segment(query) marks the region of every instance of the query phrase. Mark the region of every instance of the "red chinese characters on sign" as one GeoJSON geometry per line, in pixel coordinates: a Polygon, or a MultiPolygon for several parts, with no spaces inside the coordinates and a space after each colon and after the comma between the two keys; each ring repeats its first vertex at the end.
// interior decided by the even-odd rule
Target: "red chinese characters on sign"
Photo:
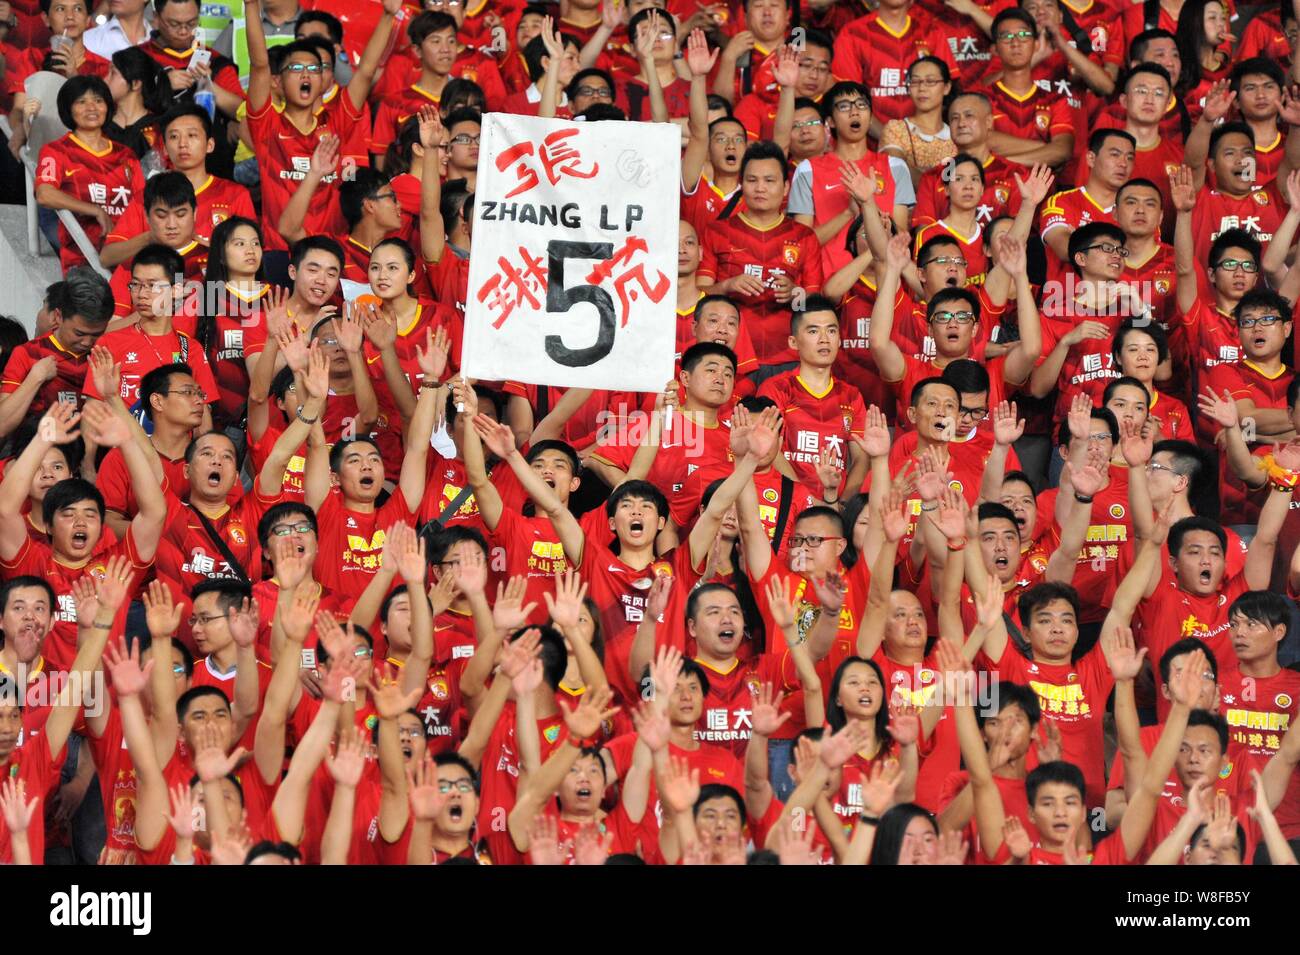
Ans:
{"type": "Polygon", "coordinates": [[[518,267],[504,256],[497,258],[501,271],[490,278],[480,287],[476,295],[478,301],[486,304],[495,314],[492,328],[499,329],[515,308],[527,302],[534,310],[541,309],[547,283],[547,271],[540,256],[535,258],[525,246],[519,246],[518,251],[521,263],[518,267]]]}
{"type": "Polygon", "coordinates": [[[658,281],[652,286],[646,276],[644,263],[639,263],[615,275],[615,270],[629,262],[637,252],[648,252],[648,246],[644,239],[637,236],[629,236],[623,246],[609,259],[598,264],[587,277],[587,282],[593,285],[599,285],[606,279],[614,275],[614,286],[620,302],[620,327],[626,326],[631,304],[638,296],[635,286],[639,285],[641,290],[656,304],[661,301],[669,289],[670,281],[661,271],[657,271],[658,281]]]}
{"type": "Polygon", "coordinates": [[[579,130],[574,127],[550,133],[537,147],[530,141],[519,143],[502,152],[496,159],[497,169],[503,172],[518,161],[515,171],[519,184],[503,198],[509,199],[529,191],[541,182],[536,168],[526,159],[535,155],[549,183],[554,187],[563,176],[589,180],[599,172],[599,163],[593,163],[590,168],[585,170],[581,168],[582,158],[575,146],[568,139],[578,134],[579,130]]]}

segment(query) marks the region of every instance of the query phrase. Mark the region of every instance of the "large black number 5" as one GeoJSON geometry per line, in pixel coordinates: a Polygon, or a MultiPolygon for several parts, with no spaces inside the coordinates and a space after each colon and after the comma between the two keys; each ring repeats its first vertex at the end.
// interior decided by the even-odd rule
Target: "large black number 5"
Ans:
{"type": "Polygon", "coordinates": [[[547,312],[565,313],[576,303],[591,303],[596,309],[600,321],[595,343],[587,348],[571,349],[566,346],[559,335],[548,335],[544,340],[545,350],[548,356],[558,363],[570,367],[586,367],[604,358],[613,349],[616,327],[616,317],[613,302],[608,292],[596,286],[582,285],[570,289],[565,286],[565,259],[608,260],[613,254],[613,243],[597,243],[553,240],[548,243],[548,260],[547,312]]]}

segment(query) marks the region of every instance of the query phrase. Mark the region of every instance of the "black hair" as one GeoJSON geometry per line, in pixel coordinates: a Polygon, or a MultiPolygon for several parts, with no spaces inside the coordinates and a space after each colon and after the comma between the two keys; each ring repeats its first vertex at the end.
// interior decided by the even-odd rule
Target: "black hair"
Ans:
{"type": "Polygon", "coordinates": [[[193,370],[189,365],[182,363],[170,363],[154,369],[147,373],[141,380],[139,384],[139,401],[149,421],[154,421],[154,414],[151,403],[151,398],[155,395],[164,395],[169,390],[171,376],[176,375],[193,376],[193,370]]]}
{"type": "Polygon", "coordinates": [[[1193,532],[1207,532],[1215,536],[1226,555],[1227,541],[1226,533],[1221,524],[1208,518],[1195,515],[1177,520],[1169,529],[1167,543],[1169,556],[1177,558],[1180,553],[1186,535],[1193,532]]]}
{"type": "Polygon", "coordinates": [[[989,33],[995,43],[1003,25],[1007,22],[1014,20],[1019,22],[1028,27],[1037,35],[1038,29],[1033,17],[1026,11],[1019,7],[1011,7],[1003,10],[994,17],[990,26],[989,33]]]}
{"type": "Polygon", "coordinates": [[[303,502],[293,501],[284,501],[270,507],[258,522],[257,531],[260,547],[269,554],[269,545],[272,528],[286,517],[294,516],[309,523],[314,534],[318,534],[318,521],[314,510],[303,502]]]}
{"type": "Polygon", "coordinates": [[[531,630],[537,630],[540,638],[540,659],[542,663],[544,681],[553,691],[558,690],[568,666],[568,656],[563,637],[555,628],[548,625],[542,626],[529,625],[520,628],[511,634],[511,640],[515,640],[531,630]]]}
{"type": "Polygon", "coordinates": [[[1117,391],[1124,386],[1138,389],[1144,394],[1146,402],[1150,403],[1152,396],[1150,390],[1139,380],[1130,376],[1123,376],[1110,380],[1104,390],[1101,399],[1104,406],[1109,402],[1117,391]]]}
{"type": "Polygon", "coordinates": [[[1188,714],[1187,729],[1199,726],[1205,726],[1214,730],[1218,738],[1222,754],[1227,752],[1229,740],[1229,728],[1226,720],[1223,715],[1200,709],[1194,709],[1188,714]]]}
{"type": "Polygon", "coordinates": [[[1235,322],[1240,322],[1248,310],[1257,309],[1262,309],[1269,312],[1275,312],[1281,317],[1283,324],[1292,322],[1293,308],[1292,303],[1272,289],[1261,286],[1257,286],[1244,294],[1233,310],[1233,317],[1235,322]]]}
{"type": "MultiPolygon", "coordinates": [[[[540,34],[525,43],[522,53],[530,81],[535,82],[544,76],[546,68],[542,61],[550,58],[544,38],[540,34]]],[[[582,44],[574,34],[561,33],[561,51],[567,46],[573,46],[581,48],[582,44]]]]}
{"type": "MultiPolygon", "coordinates": [[[[1219,144],[1227,135],[1238,134],[1247,136],[1253,148],[1255,141],[1253,128],[1243,121],[1230,121],[1218,126],[1211,132],[1208,154],[1212,160],[1217,153],[1219,144]]],[[[1188,0],[1189,3],[1195,0],[1188,0]]]]}
{"type": "Polygon", "coordinates": [[[193,686],[184,692],[176,701],[176,711],[177,719],[182,722],[191,705],[197,700],[206,697],[216,697],[225,703],[228,709],[231,705],[231,701],[224,691],[218,687],[211,685],[193,686]]]}
{"type": "Polygon", "coordinates": [[[251,847],[246,856],[243,865],[250,865],[263,856],[277,856],[284,859],[292,864],[300,864],[302,860],[299,850],[288,842],[273,842],[269,840],[262,840],[251,847]]]}
{"type": "Polygon", "coordinates": [[[187,206],[196,210],[197,202],[193,186],[186,175],[177,171],[160,172],[148,179],[143,190],[143,206],[146,214],[155,206],[160,204],[169,209],[187,206]]]}
{"type": "Polygon", "coordinates": [[[354,170],[352,176],[344,181],[339,188],[338,199],[339,208],[350,229],[354,229],[363,217],[363,204],[365,200],[374,198],[388,183],[388,178],[382,173],[370,167],[363,166],[354,170]]]}
{"type": "Polygon", "coordinates": [[[802,303],[792,308],[790,326],[792,335],[796,334],[805,316],[811,313],[828,312],[835,316],[838,325],[839,313],[836,303],[827,296],[819,293],[813,293],[805,296],[802,303]]]}
{"type": "Polygon", "coordinates": [[[340,20],[332,14],[322,10],[301,10],[295,28],[295,39],[303,39],[297,35],[299,30],[304,26],[311,23],[319,23],[325,26],[330,40],[335,46],[342,45],[344,36],[344,29],[340,20]]]}
{"type": "Polygon", "coordinates": [[[641,24],[656,14],[669,26],[676,37],[677,31],[677,24],[675,19],[666,7],[655,6],[642,9],[630,18],[626,28],[626,34],[631,44],[635,46],[637,35],[641,24]]]}
{"type": "Polygon", "coordinates": [[[737,371],[738,362],[735,352],[730,348],[714,341],[701,341],[691,345],[683,352],[680,362],[681,370],[688,373],[693,372],[696,367],[707,358],[711,356],[719,356],[729,361],[732,367],[733,373],[737,371]]]}
{"type": "Polygon", "coordinates": [[[839,700],[840,687],[849,668],[856,665],[865,665],[874,672],[881,685],[882,698],[874,722],[876,740],[881,747],[887,746],[891,738],[888,733],[889,715],[889,702],[887,695],[890,691],[890,686],[885,680],[880,666],[873,660],[854,655],[843,660],[834,672],[829,691],[829,700],[826,712],[826,722],[833,732],[839,732],[847,723],[848,719],[843,707],[839,700]]]}
{"type": "Polygon", "coordinates": [[[692,675],[697,681],[701,690],[702,696],[707,698],[712,688],[707,674],[702,665],[692,659],[684,659],[678,679],[692,675]]]}
{"type": "Polygon", "coordinates": [[[486,97],[482,88],[476,83],[464,77],[454,77],[449,79],[444,86],[440,104],[440,108],[448,113],[460,108],[469,108],[481,111],[486,107],[486,97]]]}
{"type": "Polygon", "coordinates": [[[1204,27],[1204,11],[1212,3],[1227,7],[1223,0],[1186,0],[1178,15],[1174,38],[1182,63],[1179,84],[1180,91],[1188,91],[1197,87],[1202,79],[1201,51],[1208,43],[1204,27]]]}
{"type": "Polygon", "coordinates": [[[613,104],[597,102],[592,104],[576,116],[575,119],[580,119],[586,122],[618,121],[628,121],[628,116],[621,108],[613,104]]]}
{"type": "Polygon", "coordinates": [[[198,582],[189,593],[191,605],[200,597],[208,593],[217,593],[217,607],[224,613],[239,609],[246,600],[252,600],[252,591],[250,585],[232,578],[207,578],[198,582]]]}
{"type": "Polygon", "coordinates": [[[1172,94],[1173,83],[1172,78],[1165,67],[1152,61],[1141,61],[1131,66],[1126,70],[1118,87],[1122,91],[1126,91],[1129,82],[1136,76],[1142,74],[1154,75],[1161,79],[1169,86],[1172,94]]]}
{"type": "Polygon", "coordinates": [[[1252,620],[1258,621],[1271,628],[1279,626],[1288,627],[1291,619],[1291,602],[1281,595],[1269,590],[1253,590],[1242,594],[1229,606],[1228,613],[1229,620],[1234,614],[1240,614],[1252,620]]]}
{"type": "Polygon", "coordinates": [[[607,516],[612,518],[623,500],[629,498],[637,498],[653,503],[659,518],[666,518],[670,515],[666,497],[656,486],[647,481],[634,479],[623,482],[612,492],[606,501],[605,508],[607,516]]]}
{"type": "MultiPolygon", "coordinates": [[[[57,595],[48,581],[40,577],[32,575],[20,575],[9,578],[0,587],[0,615],[6,610],[11,596],[17,589],[34,588],[42,589],[46,595],[48,607],[52,616],[58,609],[57,595]]],[[[5,645],[5,638],[2,630],[0,630],[0,649],[5,645]]]]}
{"type": "MultiPolygon", "coordinates": [[[[1118,421],[1113,412],[1104,407],[1093,407],[1090,412],[1090,419],[1101,421],[1107,426],[1113,443],[1119,443],[1120,435],[1118,421]]],[[[1068,447],[1072,439],[1068,421],[1062,421],[1058,431],[1058,445],[1063,448],[1068,447]]]]}
{"type": "Polygon", "coordinates": [[[1136,150],[1136,140],[1131,134],[1122,129],[1110,127],[1096,129],[1089,135],[1088,144],[1088,151],[1096,154],[1100,152],[1104,145],[1105,140],[1112,137],[1121,139],[1126,142],[1136,150]]]}
{"type": "Polygon", "coordinates": [[[1237,228],[1232,228],[1223,231],[1211,243],[1208,260],[1211,269],[1217,268],[1219,263],[1228,249],[1237,248],[1244,250],[1258,267],[1262,253],[1261,244],[1257,238],[1243,229],[1237,228]]]}
{"type": "Polygon", "coordinates": [[[1173,660],[1180,656],[1192,653],[1198,650],[1203,651],[1212,672],[1217,680],[1219,671],[1217,660],[1213,652],[1207,644],[1195,637],[1186,637],[1174,643],[1163,653],[1158,662],[1158,666],[1162,682],[1168,684],[1170,680],[1173,660]]]}
{"type": "Polygon", "coordinates": [[[107,108],[105,114],[105,123],[111,118],[113,98],[105,80],[97,76],[78,74],[66,80],[59,89],[57,96],[57,114],[65,127],[75,132],[76,128],[72,113],[72,106],[84,96],[91,95],[101,99],[107,108]]]}
{"type": "Polygon", "coordinates": [[[407,32],[412,47],[419,47],[427,37],[435,33],[449,30],[454,36],[459,31],[454,17],[444,12],[424,10],[415,16],[408,25],[407,32]]]}
{"type": "Polygon", "coordinates": [[[1026,775],[1025,784],[1027,799],[1031,810],[1042,786],[1049,784],[1061,784],[1077,789],[1080,799],[1085,798],[1086,784],[1082,770],[1072,763],[1058,760],[1050,762],[1042,763],[1026,775]]]}
{"type": "Polygon", "coordinates": [[[291,250],[290,265],[296,269],[301,266],[302,262],[310,251],[315,250],[323,251],[335,257],[341,272],[345,261],[341,245],[334,239],[326,235],[309,235],[294,243],[291,250]]]}
{"type": "Polygon", "coordinates": [[[1020,527],[1013,511],[1007,506],[995,501],[985,501],[978,504],[977,515],[979,523],[988,520],[1001,519],[1009,522],[1019,535],[1020,527]]]}
{"type": "Polygon", "coordinates": [[[702,807],[706,802],[721,798],[729,799],[734,802],[738,810],[742,827],[747,823],[747,814],[744,800],[736,789],[729,785],[717,783],[706,783],[700,787],[699,795],[693,807],[693,815],[696,819],[702,807]]]}
{"type": "Polygon", "coordinates": [[[1090,222],[1081,226],[1072,233],[1068,242],[1068,252],[1069,264],[1080,274],[1083,268],[1075,262],[1075,256],[1087,250],[1102,240],[1108,239],[1123,247],[1127,238],[1119,226],[1106,222],[1090,222]]]}
{"type": "Polygon", "coordinates": [[[1127,336],[1133,332],[1144,334],[1156,344],[1158,355],[1158,364],[1167,360],[1169,356],[1168,336],[1158,322],[1130,317],[1124,319],[1117,328],[1112,339],[1112,354],[1118,364],[1127,336]]]}
{"type": "Polygon", "coordinates": [[[1116,200],[1117,204],[1122,195],[1128,190],[1136,188],[1144,188],[1152,190],[1156,195],[1157,200],[1163,205],[1163,195],[1159,187],[1156,183],[1149,179],[1141,177],[1134,177],[1127,181],[1116,190],[1116,200]]]}
{"type": "Polygon", "coordinates": [[[917,251],[916,260],[917,269],[922,268],[929,264],[934,255],[934,249],[940,246],[961,249],[961,245],[955,237],[947,233],[939,233],[925,240],[917,251]]]}
{"type": "Polygon", "coordinates": [[[820,111],[824,120],[830,120],[835,110],[835,101],[842,97],[851,97],[855,100],[861,98],[867,101],[869,111],[871,107],[872,97],[869,88],[862,83],[844,80],[834,83],[820,99],[820,111]]]}
{"type": "Polygon", "coordinates": [[[919,818],[927,821],[938,836],[938,828],[931,813],[916,803],[907,802],[892,806],[881,816],[877,826],[868,865],[898,865],[907,830],[913,821],[919,818]]]}
{"type": "MultiPolygon", "coordinates": [[[[353,634],[360,637],[365,644],[373,651],[374,640],[368,629],[353,622],[348,622],[344,627],[345,634],[350,629],[353,634]]],[[[318,661],[324,663],[328,663],[331,657],[327,647],[323,640],[318,639],[315,650],[318,661]]]]}
{"type": "Polygon", "coordinates": [[[581,460],[573,447],[565,441],[558,439],[545,439],[530,446],[525,457],[526,462],[530,464],[542,453],[546,451],[556,451],[568,459],[574,476],[580,476],[582,469],[581,460]]]}
{"type": "Polygon", "coordinates": [[[426,538],[426,559],[430,566],[440,565],[453,548],[462,543],[469,543],[477,546],[486,558],[491,554],[488,545],[482,533],[476,528],[460,524],[455,524],[439,528],[435,525],[430,525],[426,538]]]}
{"type": "Polygon", "coordinates": [[[976,394],[982,392],[989,392],[991,388],[990,376],[984,366],[972,359],[958,359],[945,366],[941,375],[943,379],[953,385],[959,394],[976,394]]]}
{"type": "Polygon", "coordinates": [[[955,386],[945,379],[939,376],[931,376],[918,381],[913,387],[909,396],[909,404],[913,407],[917,406],[924,392],[927,387],[937,385],[952,389],[956,392],[955,386]]]}
{"type": "Polygon", "coordinates": [[[444,127],[449,131],[456,125],[467,122],[471,122],[481,126],[482,120],[482,115],[480,111],[469,107],[462,107],[450,112],[443,121],[444,127]]]}
{"type": "Polygon", "coordinates": [[[926,317],[927,323],[932,321],[935,314],[947,303],[957,301],[964,303],[971,311],[977,326],[981,315],[981,309],[978,296],[968,288],[962,287],[950,287],[946,286],[936,291],[928,303],[926,317]]]}
{"type": "Polygon", "coordinates": [[[146,53],[143,48],[132,46],[112,53],[111,61],[129,88],[137,81],[141,84],[141,97],[147,113],[155,116],[166,112],[172,104],[170,86],[165,79],[166,73],[160,64],[146,53]]]}
{"type": "Polygon", "coordinates": [[[780,166],[783,180],[789,178],[789,162],[783,149],[774,142],[766,140],[760,140],[748,145],[742,157],[739,169],[739,176],[743,182],[746,169],[751,162],[772,160],[777,162],[780,166]]]}
{"type": "Polygon", "coordinates": [[[184,261],[180,254],[167,246],[157,243],[151,243],[138,252],[131,263],[130,270],[133,275],[135,269],[144,266],[154,266],[162,268],[166,276],[173,282],[179,282],[183,280],[184,274],[184,261]]]}
{"type": "Polygon", "coordinates": [[[1077,590],[1071,585],[1052,582],[1044,582],[1029,588],[1020,595],[1018,602],[1018,612],[1021,624],[1028,629],[1033,615],[1038,609],[1054,601],[1064,601],[1069,603],[1077,621],[1080,614],[1080,602],[1077,590]]]}
{"type": "MultiPolygon", "coordinates": [[[[502,420],[502,394],[481,384],[474,384],[473,388],[478,400],[480,413],[486,413],[489,407],[498,421],[502,420]]],[[[453,395],[449,391],[444,412],[444,417],[448,428],[453,427],[460,414],[453,395]]]]}
{"type": "Polygon", "coordinates": [[[329,469],[336,474],[340,471],[345,454],[349,452],[354,445],[363,444],[371,446],[378,452],[378,446],[375,440],[369,436],[360,436],[341,440],[331,447],[329,457],[329,469]]]}
{"type": "Polygon", "coordinates": [[[840,556],[840,562],[847,569],[851,569],[856,563],[860,556],[853,541],[854,530],[863,510],[869,506],[870,502],[869,494],[857,493],[842,501],[841,518],[844,529],[845,539],[845,547],[840,556]]]}
{"type": "Polygon", "coordinates": [[[47,527],[51,526],[55,516],[59,511],[87,500],[95,503],[102,523],[106,509],[102,495],[95,485],[79,477],[71,477],[58,482],[48,489],[42,502],[42,517],[47,527]]]}
{"type": "MultiPolygon", "coordinates": [[[[996,705],[996,714],[1000,715],[1006,709],[1013,706],[1021,710],[1025,715],[1032,731],[1042,719],[1041,707],[1037,694],[1031,687],[1003,680],[997,683],[996,705]]],[[[980,712],[977,707],[977,717],[980,712]]]]}
{"type": "Polygon", "coordinates": [[[55,284],[60,287],[57,292],[46,293],[50,307],[58,307],[64,320],[77,316],[92,325],[107,323],[112,316],[114,305],[111,287],[100,275],[88,266],[78,266],[69,270],[62,282],[55,284]]]}
{"type": "MultiPolygon", "coordinates": [[[[755,596],[752,584],[746,574],[733,574],[732,582],[729,586],[739,602],[742,612],[745,630],[756,652],[762,653],[766,648],[766,628],[763,616],[755,596]]],[[[725,478],[717,478],[706,487],[701,497],[701,510],[706,508],[719,487],[724,483],[725,478]]],[[[733,542],[731,556],[734,568],[741,565],[742,546],[739,537],[733,542]]],[[[693,610],[691,602],[700,588],[696,587],[688,601],[688,609],[693,610]]]]}
{"type": "Polygon", "coordinates": [[[581,70],[575,74],[566,89],[566,96],[571,101],[575,98],[577,89],[591,78],[598,78],[605,82],[611,93],[611,98],[617,94],[617,88],[612,77],[608,71],[594,67],[590,67],[581,70]]]}

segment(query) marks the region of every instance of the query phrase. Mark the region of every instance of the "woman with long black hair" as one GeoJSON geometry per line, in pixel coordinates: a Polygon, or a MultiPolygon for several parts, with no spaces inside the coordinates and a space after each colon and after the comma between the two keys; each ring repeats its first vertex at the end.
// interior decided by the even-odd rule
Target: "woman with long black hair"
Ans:
{"type": "MultiPolygon", "coordinates": [[[[164,72],[159,64],[140,48],[130,47],[113,53],[111,67],[106,79],[113,98],[113,113],[104,127],[105,136],[133,150],[143,164],[153,153],[158,141],[157,121],[168,109],[168,100],[163,92],[164,72]]],[[[155,158],[146,169],[147,173],[161,169],[161,159],[155,158]]]]}
{"type": "Polygon", "coordinates": [[[1186,105],[1191,122],[1195,123],[1204,108],[1204,99],[1210,87],[1217,81],[1228,78],[1233,64],[1231,52],[1232,36],[1229,29],[1229,13],[1222,0],[1186,0],[1179,16],[1175,39],[1181,58],[1181,74],[1175,90],[1186,105]]]}

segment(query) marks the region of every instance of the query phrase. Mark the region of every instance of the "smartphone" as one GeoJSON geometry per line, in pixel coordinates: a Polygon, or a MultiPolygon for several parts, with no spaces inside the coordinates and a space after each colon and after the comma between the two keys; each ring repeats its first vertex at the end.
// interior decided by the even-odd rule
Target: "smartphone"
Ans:
{"type": "Polygon", "coordinates": [[[190,73],[194,72],[197,66],[209,66],[211,59],[211,51],[205,47],[194,50],[187,68],[190,73]]]}

